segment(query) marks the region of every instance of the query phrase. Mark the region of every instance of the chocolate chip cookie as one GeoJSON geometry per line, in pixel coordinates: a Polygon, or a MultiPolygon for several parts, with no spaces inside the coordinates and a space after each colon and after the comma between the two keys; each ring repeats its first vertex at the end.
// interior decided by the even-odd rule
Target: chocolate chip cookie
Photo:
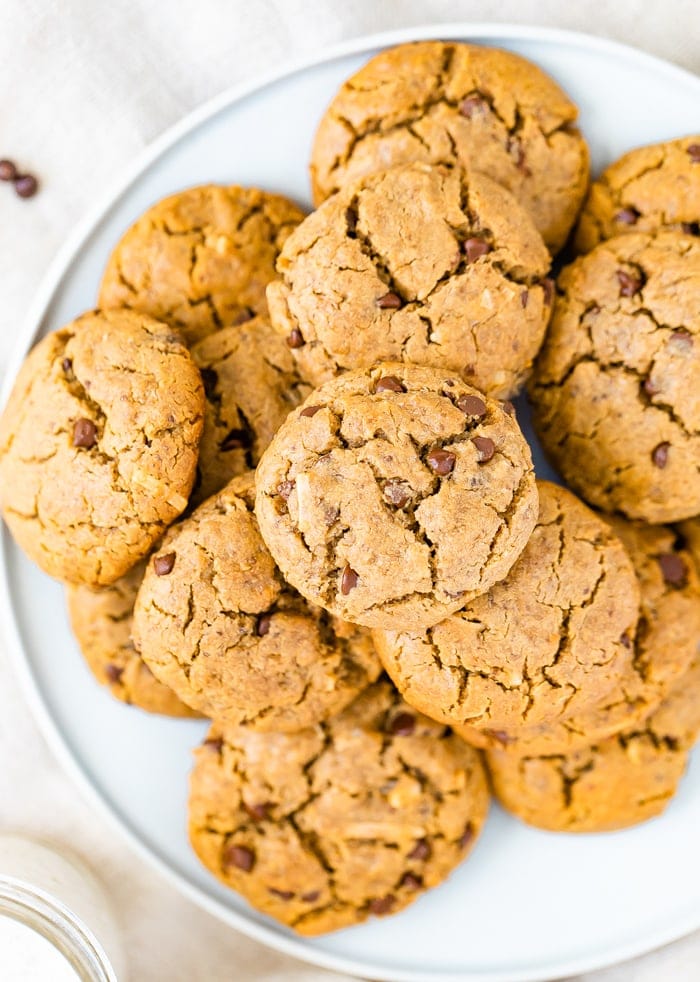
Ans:
{"type": "Polygon", "coordinates": [[[197,752],[191,782],[189,821],[191,843],[202,863],[226,884],[243,895],[252,906],[307,936],[326,932],[399,911],[445,879],[471,850],[487,815],[489,795],[479,754],[443,727],[411,711],[386,681],[372,686],[337,718],[290,736],[214,725],[204,745],[197,752]]]}
{"type": "Polygon", "coordinates": [[[601,241],[628,232],[651,232],[668,229],[696,235],[700,234],[700,136],[696,135],[631,150],[607,168],[591,186],[576,230],[575,247],[578,252],[588,252],[601,241]]]}
{"type": "Polygon", "coordinates": [[[594,506],[654,523],[682,520],[700,512],[700,239],[674,232],[630,234],[605,241],[561,272],[552,322],[530,386],[535,428],[549,457],[568,483],[594,506]]]}
{"type": "Polygon", "coordinates": [[[168,533],[147,568],[135,605],[133,630],[136,647],[157,678],[172,688],[182,700],[212,718],[260,730],[296,731],[335,714],[378,677],[380,668],[369,634],[360,628],[339,622],[308,603],[284,582],[259,534],[253,511],[253,475],[245,474],[210,499],[168,533]]]}
{"type": "Polygon", "coordinates": [[[469,165],[488,174],[506,188],[532,216],[547,245],[555,252],[564,244],[577,214],[588,183],[589,157],[587,146],[575,124],[578,110],[557,84],[538,67],[512,52],[456,42],[426,41],[391,48],[374,57],[339,89],[320,123],[312,151],[311,174],[314,197],[317,204],[355,179],[399,163],[411,161],[469,165]]]}
{"type": "Polygon", "coordinates": [[[47,573],[65,582],[95,586],[112,584],[145,555],[185,507],[194,481],[203,416],[204,395],[199,373],[176,331],[146,316],[128,311],[97,311],[86,314],[39,342],[22,366],[0,422],[0,507],[17,544],[47,573]]]}
{"type": "Polygon", "coordinates": [[[529,449],[510,411],[446,372],[400,364],[389,364],[341,376],[312,393],[303,405],[291,413],[262,457],[256,473],[256,511],[262,535],[286,579],[310,601],[351,622],[389,629],[421,629],[429,627],[505,576],[523,549],[537,518],[537,493],[529,449]]]}
{"type": "Polygon", "coordinates": [[[486,756],[494,791],[505,808],[529,824],[552,831],[585,832],[607,831],[637,824],[662,813],[675,793],[686,768],[688,753],[700,730],[700,661],[696,660],[660,707],[639,727],[569,754],[538,756],[522,756],[504,751],[492,751],[486,756]]]}
{"type": "Polygon", "coordinates": [[[557,721],[506,729],[479,729],[469,726],[455,728],[472,745],[485,749],[505,748],[511,753],[526,755],[566,754],[638,725],[654,711],[688,669],[696,654],[700,631],[700,581],[690,553],[672,530],[662,526],[650,526],[616,517],[608,517],[608,521],[624,545],[633,563],[641,591],[640,616],[632,636],[624,640],[629,643],[627,665],[618,685],[608,692],[598,705],[583,713],[557,721]]]}
{"type": "Polygon", "coordinates": [[[397,631],[373,633],[382,663],[408,702],[438,721],[490,729],[511,729],[570,717],[593,706],[618,683],[627,665],[627,653],[639,614],[639,591],[631,562],[621,542],[601,519],[563,487],[539,481],[539,520],[524,550],[503,580],[426,632],[397,631]]]}
{"type": "Polygon", "coordinates": [[[95,589],[84,586],[68,586],[66,593],[67,603],[72,628],[86,662],[97,680],[108,687],[115,698],[150,712],[173,716],[199,716],[196,712],[180,701],[170,689],[155,678],[136,651],[131,635],[134,602],[144,574],[146,563],[142,560],[130,571],[110,586],[95,589]]]}
{"type": "Polygon", "coordinates": [[[204,430],[201,437],[197,487],[193,498],[197,504],[223,488],[230,480],[256,465],[262,453],[291,409],[298,405],[310,389],[299,380],[289,347],[271,327],[265,318],[257,317],[243,324],[221,329],[193,346],[190,353],[201,372],[206,394],[204,430]]]}
{"type": "Polygon", "coordinates": [[[545,278],[549,268],[549,255],[529,216],[506,191],[486,176],[420,164],[408,164],[352,182],[308,217],[286,242],[276,266],[282,279],[269,285],[267,296],[273,325],[287,340],[303,378],[317,386],[342,371],[369,367],[379,361],[398,360],[454,371],[493,397],[508,398],[519,389],[541,344],[550,313],[551,285],[545,278]]]}
{"type": "Polygon", "coordinates": [[[220,328],[266,312],[265,287],[275,277],[274,264],[287,235],[303,219],[303,212],[287,198],[256,189],[233,186],[205,185],[182,191],[152,205],[122,237],[107,263],[99,293],[100,308],[127,307],[145,313],[178,327],[189,345],[220,328]]]}

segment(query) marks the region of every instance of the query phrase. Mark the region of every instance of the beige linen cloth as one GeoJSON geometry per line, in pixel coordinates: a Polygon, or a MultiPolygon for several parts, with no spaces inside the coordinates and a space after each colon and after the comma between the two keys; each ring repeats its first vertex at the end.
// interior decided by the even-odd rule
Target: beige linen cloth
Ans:
{"type": "MultiPolygon", "coordinates": [[[[0,158],[10,156],[41,177],[42,192],[32,201],[19,201],[7,185],[0,185],[0,369],[2,373],[19,326],[45,269],[71,228],[146,144],[195,106],[235,82],[343,39],[399,26],[452,21],[511,21],[590,31],[632,44],[700,73],[700,9],[696,0],[618,0],[613,4],[592,0],[494,0],[490,3],[450,0],[314,0],[123,0],[0,0],[0,158]]],[[[122,920],[132,979],[138,982],[318,982],[337,978],[267,950],[194,907],[140,861],[79,796],[42,741],[0,649],[0,829],[23,829],[75,848],[105,881],[122,920]]],[[[585,976],[585,982],[683,982],[700,979],[700,934],[632,963],[585,976]]]]}

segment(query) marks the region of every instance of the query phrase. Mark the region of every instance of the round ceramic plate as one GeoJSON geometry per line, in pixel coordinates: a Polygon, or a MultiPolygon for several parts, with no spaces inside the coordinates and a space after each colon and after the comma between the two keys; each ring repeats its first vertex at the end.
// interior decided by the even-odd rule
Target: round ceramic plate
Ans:
{"type": "MultiPolygon", "coordinates": [[[[529,829],[495,807],[471,859],[444,884],[399,915],[314,940],[302,940],[257,913],[215,881],[196,861],[186,838],[186,797],[192,749],[204,737],[205,724],[155,718],[119,704],[93,682],[70,634],[61,589],[27,561],[4,532],[2,543],[2,618],[13,655],[40,723],[58,755],[105,815],[118,824],[139,853],[157,866],[175,887],[225,921],[269,945],[323,966],[390,982],[438,980],[542,980],[576,973],[639,954],[700,926],[700,760],[694,761],[678,795],[664,816],[631,831],[595,836],[553,835],[529,829]]],[[[54,329],[94,304],[100,275],[111,248],[128,225],[153,201],[186,185],[214,182],[260,185],[309,203],[307,163],[314,130],[323,110],[340,83],[381,47],[421,38],[440,37],[500,45],[528,57],[554,76],[580,106],[582,127],[590,143],[595,171],[630,147],[700,130],[700,79],[636,51],[585,36],[530,28],[486,25],[442,26],[396,32],[346,44],[320,57],[222,95],[169,132],[138,161],[127,178],[87,220],[59,256],[22,331],[9,379],[37,336],[54,329]]]]}

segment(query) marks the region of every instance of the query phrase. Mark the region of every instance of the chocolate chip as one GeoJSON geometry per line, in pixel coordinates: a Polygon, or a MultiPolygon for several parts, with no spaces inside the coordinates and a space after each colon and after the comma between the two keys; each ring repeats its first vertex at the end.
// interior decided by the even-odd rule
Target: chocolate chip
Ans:
{"type": "Polygon", "coordinates": [[[278,890],[274,888],[268,888],[268,892],[272,895],[284,901],[288,901],[294,898],[295,894],[291,891],[286,891],[278,890]]]}
{"type": "Polygon", "coordinates": [[[303,417],[310,418],[316,415],[324,407],[320,405],[315,405],[304,408],[300,413],[300,416],[303,417]]]}
{"type": "Polygon", "coordinates": [[[174,567],[176,558],[176,554],[175,551],[154,557],[153,562],[153,567],[156,575],[159,576],[168,575],[174,567]]]}
{"type": "Polygon", "coordinates": [[[318,900],[321,894],[321,890],[315,890],[301,895],[301,900],[307,903],[313,903],[318,900]]]}
{"type": "Polygon", "coordinates": [[[397,479],[386,482],[383,488],[383,498],[390,504],[398,508],[403,508],[409,501],[411,496],[407,484],[397,479]]]}
{"type": "Polygon", "coordinates": [[[683,350],[688,350],[693,347],[694,342],[692,334],[685,329],[680,328],[672,331],[669,341],[674,347],[683,350]]]}
{"type": "Polygon", "coordinates": [[[200,372],[206,396],[210,399],[213,394],[218,382],[218,374],[213,368],[204,368],[200,369],[200,372]]]}
{"type": "Polygon", "coordinates": [[[616,274],[619,284],[619,294],[623,297],[631,297],[640,290],[643,284],[641,278],[633,275],[622,269],[617,269],[616,274]]]}
{"type": "Polygon", "coordinates": [[[85,418],[80,418],[74,423],[73,432],[73,445],[77,447],[89,449],[95,445],[96,441],[97,429],[94,423],[90,420],[85,418]]]}
{"type": "Polygon", "coordinates": [[[0,162],[0,181],[14,181],[18,174],[16,165],[10,159],[2,159],[0,162]]]}
{"type": "Polygon", "coordinates": [[[672,553],[659,556],[658,560],[664,580],[670,586],[681,588],[687,584],[688,571],[685,563],[682,558],[672,553]]]}
{"type": "Polygon", "coordinates": [[[395,897],[390,894],[382,898],[376,898],[370,901],[369,905],[369,909],[374,915],[381,916],[390,913],[395,903],[395,897]]]}
{"type": "Polygon", "coordinates": [[[470,95],[461,102],[459,106],[459,111],[465,118],[471,118],[478,113],[483,114],[488,110],[489,106],[488,102],[481,95],[470,95]]]}
{"type": "Polygon", "coordinates": [[[528,304],[529,296],[529,290],[523,290],[520,294],[520,299],[522,308],[526,308],[528,304]]]}
{"type": "Polygon", "coordinates": [[[346,225],[348,234],[353,235],[356,230],[358,219],[357,212],[351,208],[347,208],[345,214],[346,225]]]}
{"type": "Polygon", "coordinates": [[[470,363],[464,366],[462,374],[465,376],[474,376],[476,369],[475,365],[470,363]]]}
{"type": "Polygon", "coordinates": [[[255,316],[253,312],[249,309],[244,309],[239,312],[230,322],[230,326],[238,326],[247,322],[251,320],[255,316]]]}
{"type": "Polygon", "coordinates": [[[512,742],[512,738],[506,731],[491,729],[484,729],[482,733],[502,746],[506,746],[512,742]]]}
{"type": "Polygon", "coordinates": [[[348,565],[346,565],[343,571],[341,579],[341,593],[346,596],[349,592],[357,586],[359,579],[359,574],[348,565]]]}
{"type": "Polygon", "coordinates": [[[465,849],[470,843],[474,837],[474,830],[471,822],[468,822],[461,837],[460,836],[459,844],[460,848],[465,849]]]}
{"type": "Polygon", "coordinates": [[[73,368],[73,364],[71,358],[64,358],[61,363],[61,367],[63,371],[66,375],[72,375],[73,368]]]}
{"type": "Polygon", "coordinates": [[[554,297],[554,288],[555,286],[553,278],[547,277],[540,282],[543,289],[543,297],[545,305],[551,305],[554,297]]]}
{"type": "Polygon", "coordinates": [[[658,385],[654,381],[651,376],[647,376],[642,383],[642,387],[644,392],[649,396],[653,396],[657,394],[661,391],[658,385]]]}
{"type": "Polygon", "coordinates": [[[502,403],[502,408],[505,413],[511,417],[515,417],[516,413],[516,409],[514,404],[511,401],[507,400],[502,403]]]}
{"type": "Polygon", "coordinates": [[[277,492],[280,497],[287,501],[295,487],[295,481],[285,480],[278,485],[277,492]]]}
{"type": "Polygon", "coordinates": [[[687,152],[691,159],[691,163],[700,163],[700,144],[692,144],[687,147],[687,152]]]}
{"type": "Polygon", "coordinates": [[[249,805],[249,804],[243,801],[243,806],[248,815],[256,821],[268,820],[270,816],[269,811],[271,804],[269,803],[261,803],[249,805]]]}
{"type": "Polygon", "coordinates": [[[237,845],[233,845],[226,848],[223,858],[224,866],[233,866],[245,872],[251,872],[255,863],[255,854],[253,850],[245,846],[237,845]]]}
{"type": "Polygon", "coordinates": [[[620,638],[620,642],[625,648],[630,649],[632,648],[632,641],[628,633],[624,632],[620,638]]]}
{"type": "Polygon", "coordinates": [[[405,872],[399,883],[399,886],[414,891],[421,889],[423,885],[422,878],[410,872],[405,872]]]}
{"type": "Polygon", "coordinates": [[[482,399],[476,396],[465,394],[457,398],[456,405],[465,415],[473,416],[480,419],[487,415],[487,409],[486,405],[482,399]]]}
{"type": "Polygon", "coordinates": [[[432,854],[432,850],[429,842],[425,839],[419,839],[416,843],[412,850],[408,854],[408,858],[423,861],[429,859],[432,854]]]}
{"type": "Polygon", "coordinates": [[[665,441],[658,444],[653,450],[651,454],[652,461],[655,466],[661,469],[665,468],[668,461],[670,442],[665,441]]]}
{"type": "Polygon", "coordinates": [[[23,198],[29,198],[34,196],[38,189],[38,181],[33,175],[28,174],[17,175],[14,179],[14,189],[17,195],[23,198]]]}
{"type": "Polygon", "coordinates": [[[271,625],[272,615],[268,612],[267,612],[260,615],[257,620],[256,627],[256,632],[259,637],[265,636],[269,633],[271,625]]]}
{"type": "Polygon", "coordinates": [[[693,223],[687,222],[682,222],[681,225],[682,232],[686,234],[695,236],[700,235],[700,222],[694,222],[693,223]]]}
{"type": "Polygon", "coordinates": [[[462,247],[469,263],[473,262],[492,251],[492,245],[485,240],[478,237],[471,237],[465,240],[462,247]]]}
{"type": "Polygon", "coordinates": [[[625,207],[614,215],[614,221],[627,225],[635,225],[641,214],[633,207],[625,207]]]}
{"type": "Polygon", "coordinates": [[[224,745],[224,740],[220,737],[215,738],[208,738],[203,742],[203,746],[212,751],[220,754],[222,750],[224,745]]]}
{"type": "Polygon", "coordinates": [[[299,348],[305,344],[303,336],[301,332],[298,328],[294,328],[287,337],[287,345],[293,349],[299,348]]]}
{"type": "Polygon", "coordinates": [[[406,391],[405,387],[400,380],[395,376],[383,376],[378,379],[375,386],[375,393],[387,391],[402,393],[406,391]]]}
{"type": "Polygon", "coordinates": [[[434,448],[429,451],[426,458],[427,462],[434,472],[440,476],[444,476],[448,475],[453,471],[456,460],[456,456],[453,452],[446,451],[440,448],[434,448]]]}
{"type": "Polygon", "coordinates": [[[522,143],[519,138],[511,137],[507,143],[507,150],[515,158],[516,167],[524,174],[528,176],[532,173],[526,165],[526,155],[522,143]]]}
{"type": "Polygon", "coordinates": [[[105,667],[105,674],[108,680],[112,683],[118,683],[123,675],[124,669],[112,664],[107,664],[105,667]]]}
{"type": "Polygon", "coordinates": [[[495,446],[494,441],[487,437],[474,437],[472,441],[478,453],[477,463],[484,463],[490,461],[493,457],[495,453],[495,446]]]}
{"type": "Polygon", "coordinates": [[[388,726],[388,732],[397,736],[409,736],[414,732],[416,720],[413,714],[405,712],[401,712],[391,719],[388,726]]]}
{"type": "Polygon", "coordinates": [[[403,302],[400,296],[393,292],[388,292],[376,300],[376,306],[381,309],[398,309],[403,306],[403,302]]]}
{"type": "Polygon", "coordinates": [[[220,444],[220,451],[227,452],[236,449],[241,449],[250,447],[251,443],[251,434],[247,430],[239,428],[232,428],[220,444]]]}

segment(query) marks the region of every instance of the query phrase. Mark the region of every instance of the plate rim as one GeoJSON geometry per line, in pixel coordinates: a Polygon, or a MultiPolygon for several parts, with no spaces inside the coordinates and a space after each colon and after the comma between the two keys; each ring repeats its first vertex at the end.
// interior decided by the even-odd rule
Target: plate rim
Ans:
{"type": "MultiPolygon", "coordinates": [[[[231,909],[182,875],[146,843],[95,785],[51,714],[23,644],[11,597],[8,529],[3,525],[0,540],[0,626],[12,669],[38,728],[63,770],[98,814],[130,847],[176,891],[223,922],[268,947],[316,966],[351,975],[370,976],[380,982],[541,982],[600,969],[655,950],[700,928],[700,908],[664,929],[590,955],[517,971],[441,971],[437,973],[394,969],[309,947],[306,940],[279,933],[278,928],[254,921],[249,914],[231,909]]],[[[70,266],[105,215],[159,157],[187,135],[230,106],[283,79],[330,62],[378,48],[420,40],[464,40],[487,37],[491,40],[530,41],[554,45],[564,45],[615,56],[621,61],[630,61],[697,89],[700,97],[700,76],[666,60],[626,44],[583,32],[507,22],[456,21],[399,28],[358,36],[332,45],[320,53],[318,46],[304,56],[283,62],[279,67],[230,86],[185,115],[148,144],[102,194],[73,229],[48,266],[13,345],[0,392],[0,408],[4,405],[20,366],[70,266]]]]}

